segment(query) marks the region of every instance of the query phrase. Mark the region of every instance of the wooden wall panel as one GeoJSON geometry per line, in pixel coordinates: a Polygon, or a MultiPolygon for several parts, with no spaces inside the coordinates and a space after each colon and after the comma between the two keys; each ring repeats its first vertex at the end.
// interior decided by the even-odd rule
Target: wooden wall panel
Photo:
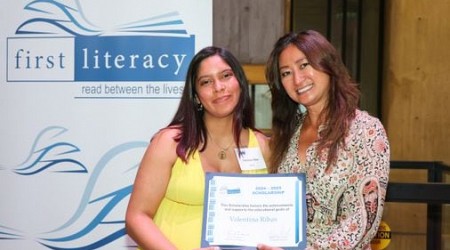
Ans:
{"type": "Polygon", "coordinates": [[[213,44],[217,46],[222,46],[227,48],[244,64],[265,64],[272,48],[277,39],[284,33],[285,19],[285,0],[213,0],[213,44]]]}
{"type": "MultiPolygon", "coordinates": [[[[446,0],[398,0],[392,1],[386,0],[385,44],[385,63],[382,100],[382,119],[387,131],[391,146],[391,160],[420,161],[440,161],[450,165],[450,65],[450,51],[447,47],[450,42],[450,23],[446,16],[450,11],[450,1],[446,0]]],[[[426,249],[426,240],[425,236],[427,215],[426,207],[422,204],[406,204],[388,203],[383,218],[390,226],[392,231],[392,241],[387,249],[426,249]]],[[[449,206],[444,206],[442,231],[444,240],[442,244],[443,249],[449,249],[450,222],[444,218],[449,218],[450,212],[449,206]]],[[[413,169],[400,175],[394,170],[391,175],[391,180],[402,180],[416,176],[411,182],[422,182],[426,179],[426,175],[418,176],[413,169]]]]}
{"type": "Polygon", "coordinates": [[[450,23],[446,17],[450,10],[450,0],[438,0],[431,2],[427,0],[397,0],[395,1],[387,1],[387,13],[385,51],[385,74],[382,99],[383,121],[386,127],[391,144],[392,158],[396,160],[409,160],[442,161],[450,166],[450,112],[449,108],[450,96],[450,50],[447,46],[450,42],[450,23]]]}

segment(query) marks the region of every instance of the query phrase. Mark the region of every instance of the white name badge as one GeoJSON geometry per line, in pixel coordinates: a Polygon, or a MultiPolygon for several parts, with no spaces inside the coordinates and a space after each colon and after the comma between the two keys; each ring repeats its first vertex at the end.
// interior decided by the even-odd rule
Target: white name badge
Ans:
{"type": "Polygon", "coordinates": [[[262,154],[259,148],[255,147],[253,148],[241,148],[240,150],[240,154],[237,148],[235,148],[235,153],[238,159],[240,166],[241,170],[252,170],[265,169],[266,165],[262,154]]]}

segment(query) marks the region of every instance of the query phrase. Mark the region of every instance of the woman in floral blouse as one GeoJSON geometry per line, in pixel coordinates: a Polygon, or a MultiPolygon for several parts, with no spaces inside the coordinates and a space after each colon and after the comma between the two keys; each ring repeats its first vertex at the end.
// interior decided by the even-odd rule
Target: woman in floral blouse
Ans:
{"type": "MultiPolygon", "coordinates": [[[[275,45],[268,62],[266,75],[271,90],[273,115],[272,158],[273,173],[307,173],[307,249],[370,249],[370,243],[377,231],[382,215],[388,181],[390,156],[389,145],[385,131],[380,121],[366,112],[358,109],[358,105],[360,93],[357,85],[351,78],[337,51],[326,38],[316,31],[311,30],[298,33],[290,33],[280,38],[275,45]]],[[[278,249],[259,244],[258,249],[278,249]]]]}

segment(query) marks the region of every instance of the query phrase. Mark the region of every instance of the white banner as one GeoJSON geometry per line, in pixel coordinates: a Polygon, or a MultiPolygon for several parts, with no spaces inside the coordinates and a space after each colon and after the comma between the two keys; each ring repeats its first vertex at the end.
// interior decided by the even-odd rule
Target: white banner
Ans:
{"type": "Polygon", "coordinates": [[[133,249],[137,246],[126,234],[124,221],[126,208],[139,162],[152,135],[170,121],[178,105],[188,65],[195,52],[204,47],[212,44],[212,0],[130,0],[126,1],[112,0],[8,0],[0,10],[2,20],[0,28],[0,112],[0,249],[133,249]]]}

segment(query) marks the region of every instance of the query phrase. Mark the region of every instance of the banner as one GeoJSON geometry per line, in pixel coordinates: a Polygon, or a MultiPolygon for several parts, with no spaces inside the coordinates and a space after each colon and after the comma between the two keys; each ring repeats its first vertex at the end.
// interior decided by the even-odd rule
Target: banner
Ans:
{"type": "Polygon", "coordinates": [[[179,103],[189,62],[198,50],[212,44],[212,0],[168,0],[164,1],[146,0],[40,0],[10,1],[0,11],[2,19],[0,27],[0,114],[0,249],[134,249],[137,245],[125,234],[125,211],[139,163],[152,135],[170,121],[179,103]]]}

